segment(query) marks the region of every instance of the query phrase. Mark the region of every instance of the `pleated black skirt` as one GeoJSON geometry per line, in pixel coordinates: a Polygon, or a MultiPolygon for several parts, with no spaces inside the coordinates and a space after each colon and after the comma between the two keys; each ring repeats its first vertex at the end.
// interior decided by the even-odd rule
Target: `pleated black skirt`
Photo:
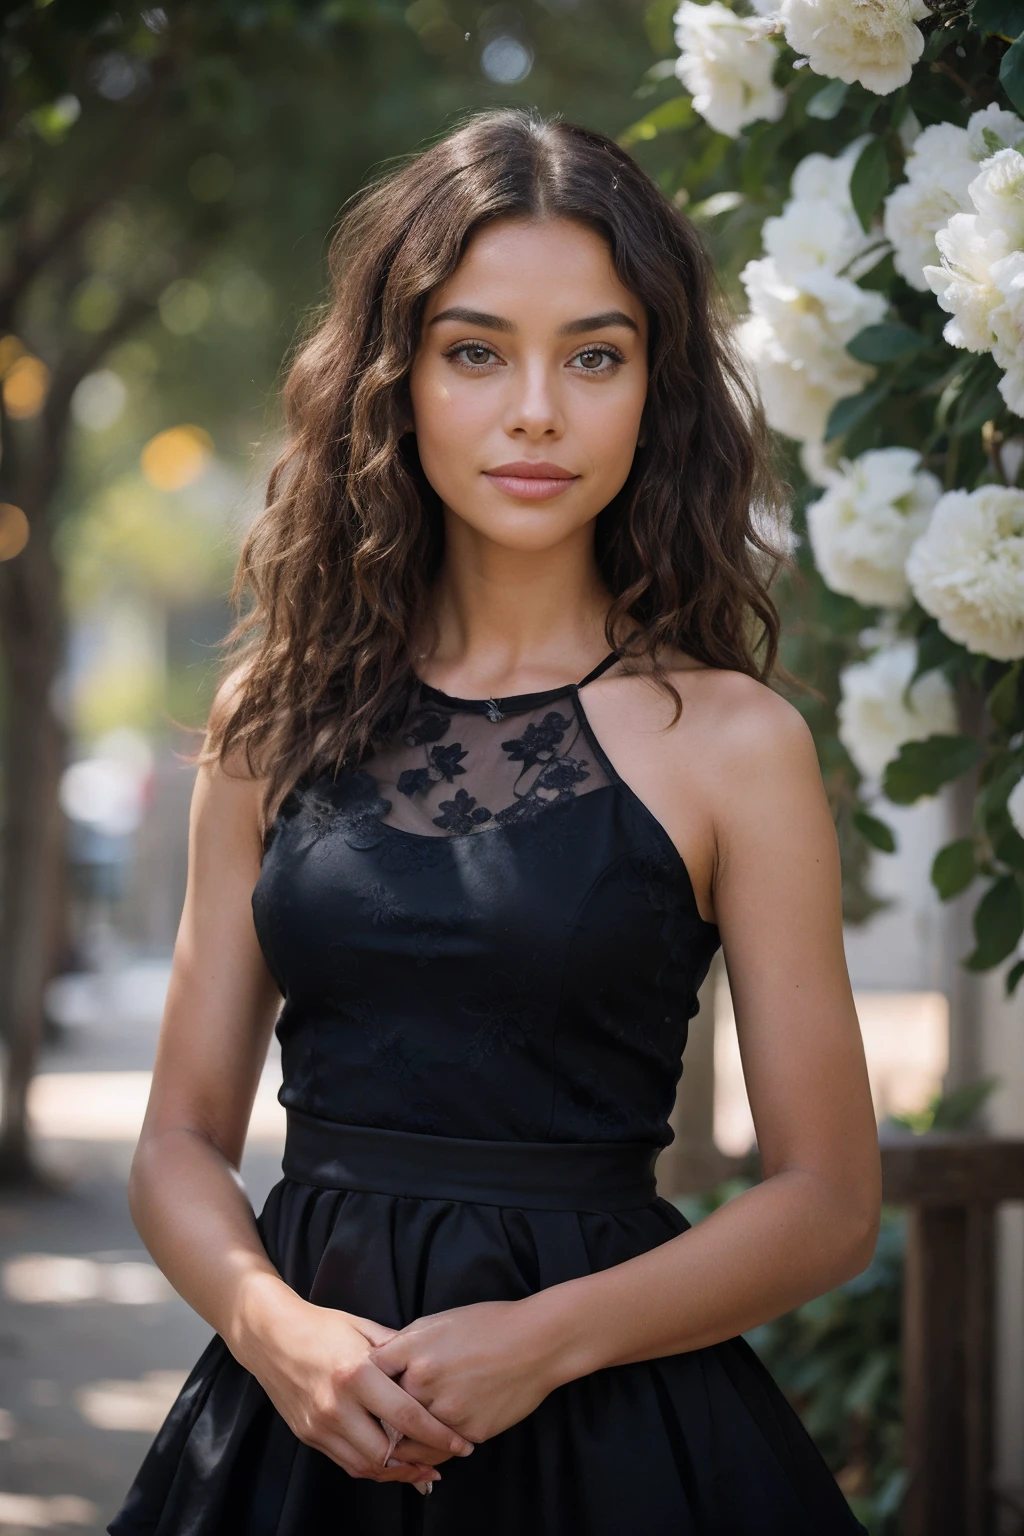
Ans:
{"type": "MultiPolygon", "coordinates": [[[[190,1374],[108,1531],[117,1536],[576,1536],[864,1536],[840,1490],[797,1416],[745,1340],[596,1372],[558,1388],[527,1419],[478,1447],[472,1457],[447,1461],[429,1499],[408,1486],[358,1480],[295,1438],[254,1379],[215,1336],[190,1374]]],[[[618,1264],[688,1230],[684,1217],[653,1191],[654,1147],[476,1142],[338,1126],[291,1113],[283,1177],[268,1197],[257,1224],[271,1259],[293,1289],[316,1304],[340,1308],[396,1328],[428,1313],[479,1301],[521,1298],[549,1285],[618,1264]]]]}

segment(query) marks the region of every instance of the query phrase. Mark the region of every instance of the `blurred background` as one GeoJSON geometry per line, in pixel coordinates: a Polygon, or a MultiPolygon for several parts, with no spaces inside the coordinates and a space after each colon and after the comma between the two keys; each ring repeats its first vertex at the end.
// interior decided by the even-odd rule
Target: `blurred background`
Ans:
{"type": "MultiPolygon", "coordinates": [[[[0,980],[7,1017],[17,1019],[33,975],[46,980],[40,1025],[7,1037],[9,1112],[0,1172],[0,1532],[103,1530],[208,1333],[151,1264],[127,1217],[124,1184],[143,1109],[184,885],[191,752],[211,696],[235,556],[281,441],[277,386],[303,316],[322,298],[327,244],[338,210],[368,175],[445,130],[469,109],[516,102],[622,135],[657,102],[674,7],[631,0],[529,0],[485,6],[464,0],[306,0],[115,9],[97,0],[0,6],[0,357],[5,435],[0,529],[6,885],[6,953],[20,958],[0,980]]],[[[848,845],[848,951],[880,1122],[925,1132],[938,1119],[1024,1132],[1023,1012],[991,976],[972,979],[969,1029],[950,1033],[951,1008],[962,1010],[962,910],[941,904],[927,874],[956,814],[944,793],[888,814],[900,851],[888,856],[848,845]]],[[[873,1532],[892,1530],[899,1499],[901,1215],[891,1211],[869,1279],[759,1339],[770,1364],[782,1349],[793,1366],[785,1382],[873,1532]]],[[[745,1176],[753,1141],[726,979],[716,966],[694,1027],[665,1187],[699,1214],[745,1176]]],[[[1013,1205],[1000,1212],[996,1452],[1005,1484],[1024,1484],[1024,1221],[1013,1205]]],[[[273,1050],[258,1098],[243,1172],[256,1207],[278,1175],[283,1126],[273,1050]]],[[[715,173],[704,141],[643,131],[628,139],[639,159],[675,193],[683,163],[699,185],[715,173]]],[[[738,223],[721,267],[732,292],[744,240],[738,223]]]]}

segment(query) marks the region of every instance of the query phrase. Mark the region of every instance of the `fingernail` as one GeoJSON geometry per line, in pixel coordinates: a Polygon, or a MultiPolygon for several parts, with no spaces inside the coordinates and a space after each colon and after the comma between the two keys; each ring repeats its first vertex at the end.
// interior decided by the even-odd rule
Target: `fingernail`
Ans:
{"type": "Polygon", "coordinates": [[[450,1448],[454,1454],[464,1457],[470,1455],[476,1447],[473,1444],[465,1442],[452,1442],[450,1448]]]}

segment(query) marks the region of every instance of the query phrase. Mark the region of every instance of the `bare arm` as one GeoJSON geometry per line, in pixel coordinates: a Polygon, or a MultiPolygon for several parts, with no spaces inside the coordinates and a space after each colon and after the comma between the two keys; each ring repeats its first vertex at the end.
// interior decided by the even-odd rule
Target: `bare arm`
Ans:
{"type": "Polygon", "coordinates": [[[843,951],[838,848],[811,738],[796,711],[762,689],[719,731],[723,756],[701,776],[712,797],[715,838],[714,899],[736,1010],[741,1049],[765,1179],[678,1238],[611,1269],[554,1286],[511,1306],[502,1331],[482,1308],[450,1312],[415,1323],[374,1354],[437,1413],[478,1440],[504,1426],[496,1420],[518,1411],[515,1387],[501,1403],[485,1385],[496,1364],[486,1358],[487,1332],[508,1337],[528,1408],[555,1385],[606,1366],[690,1350],[725,1340],[822,1292],[863,1269],[873,1252],[881,1199],[877,1137],[860,1037],[843,951]]]}
{"type": "Polygon", "coordinates": [[[252,919],[251,896],[260,869],[259,784],[207,766],[198,775],[191,813],[188,883],[146,1116],[131,1170],[129,1196],[132,1217],[150,1253],[181,1295],[219,1332],[237,1359],[257,1377],[297,1436],[324,1451],[354,1475],[405,1481],[432,1480],[434,1463],[466,1450],[466,1444],[372,1364],[369,1351],[394,1333],[387,1327],[305,1302],[283,1281],[266,1254],[238,1171],[259,1076],[281,999],[261,954],[252,919]],[[383,1469],[389,1446],[378,1417],[405,1431],[405,1462],[383,1469]]]}

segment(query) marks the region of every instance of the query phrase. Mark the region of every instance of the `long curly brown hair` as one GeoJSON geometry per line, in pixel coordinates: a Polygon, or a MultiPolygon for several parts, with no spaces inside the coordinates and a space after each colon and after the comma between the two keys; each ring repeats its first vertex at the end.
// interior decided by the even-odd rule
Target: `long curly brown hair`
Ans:
{"type": "Polygon", "coordinates": [[[598,131],[512,109],[482,113],[360,192],[345,209],[329,248],[331,294],[295,354],[283,388],[288,442],[269,475],[265,505],[241,551],[233,595],[241,616],[228,638],[226,706],[214,712],[202,756],[206,762],[243,754],[250,772],[265,781],[265,812],[299,777],[355,766],[388,735],[413,686],[410,637],[429,617],[428,596],[443,556],[443,511],[419,464],[410,418],[408,383],[428,294],[453,274],[473,233],[490,220],[512,216],[563,217],[587,224],[606,239],[620,281],[644,302],[649,320],[649,382],[639,449],[624,487],[595,520],[595,556],[613,601],[605,622],[609,649],[628,627],[624,657],[642,662],[682,706],[658,656],[669,645],[708,665],[768,679],[776,663],[779,619],[768,591],[780,558],[760,515],[781,506],[766,427],[730,341],[730,319],[702,243],[688,220],[622,148],[598,131]]]}

